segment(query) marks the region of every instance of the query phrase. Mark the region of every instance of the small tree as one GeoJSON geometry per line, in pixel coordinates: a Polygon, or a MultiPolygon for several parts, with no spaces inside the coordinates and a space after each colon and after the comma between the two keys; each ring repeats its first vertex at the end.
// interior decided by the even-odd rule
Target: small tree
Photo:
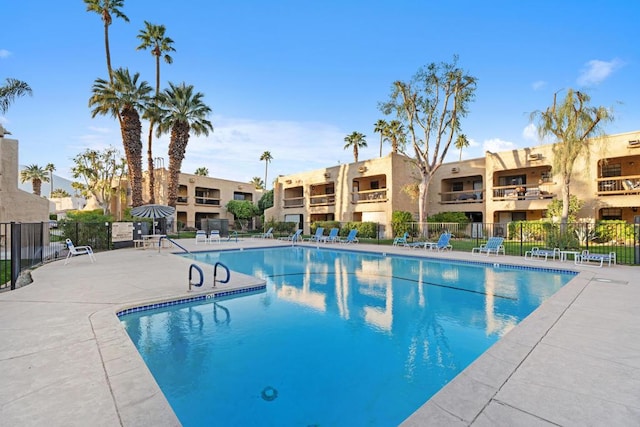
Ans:
{"type": "Polygon", "coordinates": [[[254,217],[260,213],[259,208],[255,205],[249,201],[243,200],[231,200],[227,203],[226,208],[229,213],[233,214],[235,219],[240,223],[240,228],[244,229],[245,227],[242,221],[246,220],[247,222],[254,217]]]}
{"type": "Polygon", "coordinates": [[[204,167],[200,167],[195,170],[194,174],[200,176],[207,176],[209,175],[209,171],[208,168],[204,167]]]}
{"type": "Polygon", "coordinates": [[[28,166],[20,172],[20,177],[22,184],[28,181],[32,182],[33,194],[40,196],[41,194],[41,188],[42,182],[49,182],[49,177],[46,169],[39,166],[35,164],[28,166]]]}
{"type": "Polygon", "coordinates": [[[359,132],[353,132],[344,138],[345,143],[344,149],[353,148],[354,162],[358,163],[359,148],[367,147],[367,143],[365,139],[367,136],[359,132]]]}

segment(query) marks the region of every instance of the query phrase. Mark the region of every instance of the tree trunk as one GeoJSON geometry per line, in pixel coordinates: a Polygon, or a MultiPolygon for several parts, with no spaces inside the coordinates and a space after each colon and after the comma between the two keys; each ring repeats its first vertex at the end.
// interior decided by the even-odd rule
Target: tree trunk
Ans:
{"type": "Polygon", "coordinates": [[[132,107],[125,107],[121,114],[123,118],[122,135],[125,154],[129,170],[129,176],[131,188],[132,208],[143,205],[142,190],[142,154],[141,129],[141,125],[138,113],[132,107]]]}
{"type": "Polygon", "coordinates": [[[155,204],[155,190],[154,192],[155,183],[154,160],[152,156],[152,147],[153,133],[154,123],[152,119],[150,122],[150,127],[149,131],[147,152],[148,160],[149,188],[148,186],[149,196],[149,204],[155,204]]]}
{"type": "Polygon", "coordinates": [[[560,225],[561,233],[564,234],[567,230],[568,219],[569,215],[570,193],[570,182],[566,179],[563,180],[562,195],[562,205],[561,220],[560,225]]]}
{"type": "Polygon", "coordinates": [[[181,164],[184,158],[189,137],[189,124],[185,122],[178,122],[173,127],[171,131],[171,138],[169,146],[169,177],[168,200],[168,205],[174,207],[176,205],[179,180],[179,176],[181,169],[181,164]]]}

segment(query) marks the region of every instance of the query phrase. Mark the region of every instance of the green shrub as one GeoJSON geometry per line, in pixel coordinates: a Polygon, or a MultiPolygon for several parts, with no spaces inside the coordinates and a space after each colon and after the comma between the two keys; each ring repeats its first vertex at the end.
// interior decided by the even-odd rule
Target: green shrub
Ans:
{"type": "Polygon", "coordinates": [[[395,236],[399,236],[404,234],[406,232],[411,232],[412,228],[411,224],[414,220],[413,221],[413,216],[410,212],[404,211],[394,211],[392,214],[392,229],[395,236]]]}
{"type": "Polygon", "coordinates": [[[602,220],[597,223],[595,227],[595,236],[597,241],[601,243],[606,243],[611,242],[622,243],[634,240],[634,225],[621,220],[602,220]]]}

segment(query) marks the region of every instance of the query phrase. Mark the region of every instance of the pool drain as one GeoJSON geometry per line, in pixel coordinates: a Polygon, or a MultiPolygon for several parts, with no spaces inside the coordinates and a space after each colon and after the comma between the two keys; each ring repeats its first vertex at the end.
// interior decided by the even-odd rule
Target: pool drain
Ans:
{"type": "Polygon", "coordinates": [[[270,386],[266,386],[262,391],[261,395],[263,400],[268,401],[272,401],[277,398],[278,394],[277,390],[270,386]]]}

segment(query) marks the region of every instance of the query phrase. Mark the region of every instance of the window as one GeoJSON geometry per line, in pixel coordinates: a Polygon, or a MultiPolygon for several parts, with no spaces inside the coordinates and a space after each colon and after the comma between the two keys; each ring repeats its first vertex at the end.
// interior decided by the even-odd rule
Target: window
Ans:
{"type": "Polygon", "coordinates": [[[602,177],[606,178],[607,177],[618,177],[622,175],[621,170],[621,164],[603,164],[601,168],[602,172],[602,177]]]}
{"type": "Polygon", "coordinates": [[[452,182],[451,186],[452,190],[450,191],[463,191],[463,182],[452,182]]]}
{"type": "Polygon", "coordinates": [[[379,181],[371,181],[370,189],[375,190],[379,189],[379,181]]]}
{"type": "Polygon", "coordinates": [[[499,177],[499,186],[509,186],[522,185],[526,185],[526,175],[516,175],[512,176],[507,176],[499,177]]]}
{"type": "Polygon", "coordinates": [[[622,220],[622,209],[620,208],[603,208],[605,209],[601,209],[600,213],[601,217],[601,220],[622,220]]]}

